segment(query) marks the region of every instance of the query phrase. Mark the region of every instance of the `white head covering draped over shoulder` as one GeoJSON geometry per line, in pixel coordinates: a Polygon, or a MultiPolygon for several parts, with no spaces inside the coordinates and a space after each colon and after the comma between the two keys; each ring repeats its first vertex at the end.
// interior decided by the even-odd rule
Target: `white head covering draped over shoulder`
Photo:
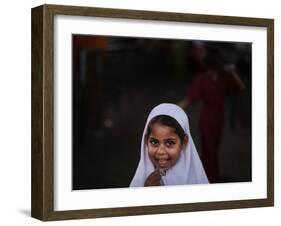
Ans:
{"type": "Polygon", "coordinates": [[[140,187],[144,186],[145,180],[155,169],[152,163],[149,158],[148,153],[147,146],[145,141],[145,137],[148,125],[151,120],[155,117],[159,115],[167,115],[176,119],[183,129],[185,133],[188,137],[188,144],[185,149],[186,150],[181,151],[181,155],[176,164],[166,171],[166,175],[161,177],[163,185],[174,185],[197,184],[205,184],[209,183],[203,167],[192,138],[189,128],[189,124],[187,116],[181,108],[174,104],[163,103],[157,106],[151,111],[148,117],[144,130],[142,138],[141,147],[141,154],[139,163],[134,177],[131,182],[130,187],[140,187]]]}

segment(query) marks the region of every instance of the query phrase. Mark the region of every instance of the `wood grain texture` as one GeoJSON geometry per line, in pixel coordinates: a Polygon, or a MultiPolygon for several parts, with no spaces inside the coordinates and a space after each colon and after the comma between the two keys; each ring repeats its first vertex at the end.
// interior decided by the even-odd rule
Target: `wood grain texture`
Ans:
{"type": "Polygon", "coordinates": [[[54,20],[53,15],[48,9],[49,8],[44,7],[44,38],[43,36],[44,44],[44,63],[43,61],[44,69],[43,77],[44,79],[44,84],[43,88],[44,92],[44,117],[43,121],[44,129],[44,151],[44,185],[46,198],[45,201],[44,216],[44,220],[48,219],[50,214],[54,209],[54,171],[54,120],[54,58],[53,54],[54,50],[54,34],[54,28],[53,24],[54,20]]]}
{"type": "Polygon", "coordinates": [[[274,202],[274,100],[274,75],[274,21],[270,19],[204,15],[160,12],[114,9],[69,6],[51,5],[44,5],[32,9],[32,117],[32,208],[31,212],[33,217],[44,221],[89,218],[121,216],[148,214],[153,214],[195,211],[227,209],[272,206],[274,202]],[[168,205],[146,206],[82,210],[60,211],[54,211],[54,142],[53,138],[54,134],[54,61],[54,15],[64,15],[117,18],[147,20],[203,23],[263,27],[267,28],[267,45],[268,49],[267,54],[267,199],[262,199],[198,203],[188,203],[168,205]]]}
{"type": "Polygon", "coordinates": [[[181,212],[198,211],[205,211],[216,210],[229,209],[246,208],[259,207],[272,206],[267,199],[258,199],[254,200],[230,201],[214,202],[196,203],[163,205],[149,206],[128,207],[118,208],[93,209],[81,210],[59,211],[52,212],[46,220],[64,220],[77,219],[96,218],[107,217],[126,216],[145,215],[154,214],[177,213],[181,212]]]}
{"type": "Polygon", "coordinates": [[[54,124],[53,119],[53,65],[53,19],[52,14],[46,12],[46,7],[41,6],[32,9],[32,91],[32,188],[31,215],[36,218],[43,220],[47,219],[49,214],[53,211],[53,129],[54,124]]]}
{"type": "Polygon", "coordinates": [[[257,26],[267,26],[271,19],[258,18],[242,17],[224,16],[210,15],[197,14],[179,13],[175,13],[152,11],[131,10],[121,9],[100,8],[88,7],[71,6],[59,5],[44,5],[47,9],[51,11],[55,14],[64,15],[87,16],[100,17],[121,18],[136,19],[147,20],[170,21],[184,22],[201,23],[223,24],[230,25],[257,26]]]}
{"type": "Polygon", "coordinates": [[[32,57],[32,94],[31,92],[32,100],[32,126],[31,124],[32,132],[32,146],[32,163],[31,170],[32,174],[31,181],[31,215],[36,218],[43,219],[44,194],[43,187],[43,120],[43,7],[41,6],[37,8],[32,10],[32,43],[31,47],[32,57]]]}
{"type": "Polygon", "coordinates": [[[269,20],[267,26],[267,196],[269,201],[272,206],[274,205],[274,20],[269,20]]]}

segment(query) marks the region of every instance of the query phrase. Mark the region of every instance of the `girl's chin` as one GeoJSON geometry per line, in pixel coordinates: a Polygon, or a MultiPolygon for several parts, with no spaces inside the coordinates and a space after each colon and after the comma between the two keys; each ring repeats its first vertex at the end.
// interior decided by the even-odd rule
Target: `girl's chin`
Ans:
{"type": "Polygon", "coordinates": [[[168,166],[158,165],[157,168],[161,170],[167,170],[171,167],[168,166]]]}
{"type": "Polygon", "coordinates": [[[158,160],[157,162],[158,168],[159,168],[167,170],[170,166],[170,161],[168,160],[158,160]]]}
{"type": "Polygon", "coordinates": [[[170,165],[168,164],[159,164],[159,162],[156,166],[156,168],[157,168],[164,171],[168,170],[170,167],[170,165]]]}

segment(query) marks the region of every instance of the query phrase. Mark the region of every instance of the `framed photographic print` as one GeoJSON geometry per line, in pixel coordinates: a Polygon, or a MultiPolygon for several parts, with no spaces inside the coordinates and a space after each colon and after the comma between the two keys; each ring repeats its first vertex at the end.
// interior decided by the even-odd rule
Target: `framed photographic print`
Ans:
{"type": "Polygon", "coordinates": [[[206,15],[53,5],[43,5],[32,9],[32,216],[43,221],[121,216],[272,206],[274,205],[274,90],[274,19],[206,15]]]}

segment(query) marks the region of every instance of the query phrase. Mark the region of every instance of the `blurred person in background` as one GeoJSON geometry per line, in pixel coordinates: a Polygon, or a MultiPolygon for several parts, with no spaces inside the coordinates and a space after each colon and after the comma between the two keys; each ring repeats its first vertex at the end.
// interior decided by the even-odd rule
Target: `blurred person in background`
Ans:
{"type": "Polygon", "coordinates": [[[200,110],[199,129],[201,144],[202,161],[209,180],[212,183],[219,182],[218,153],[219,146],[221,139],[224,126],[225,100],[226,95],[232,93],[238,93],[244,90],[245,86],[237,72],[234,64],[229,63],[225,63],[221,57],[218,49],[214,49],[213,51],[208,51],[204,60],[206,69],[196,75],[195,78],[187,92],[187,94],[178,104],[181,108],[186,109],[190,105],[195,103],[201,101],[202,105],[200,110]]]}

